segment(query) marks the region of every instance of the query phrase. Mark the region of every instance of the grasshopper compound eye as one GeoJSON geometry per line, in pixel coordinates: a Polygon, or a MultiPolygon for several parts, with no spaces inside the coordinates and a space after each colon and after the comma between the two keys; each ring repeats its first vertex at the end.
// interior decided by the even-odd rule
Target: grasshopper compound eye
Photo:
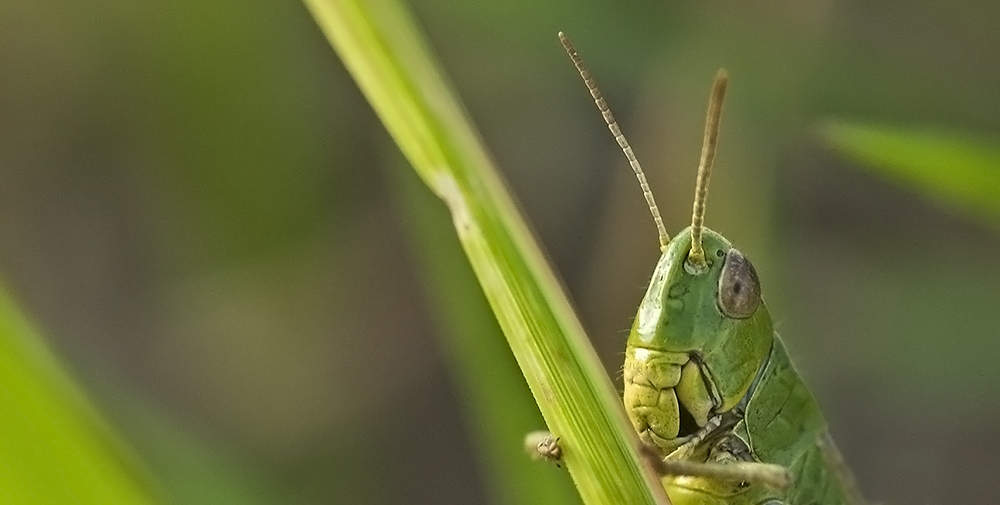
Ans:
{"type": "Polygon", "coordinates": [[[741,319],[748,318],[753,315],[759,305],[761,300],[759,279],[753,266],[739,251],[734,248],[728,251],[719,281],[718,305],[725,315],[732,318],[741,319]]]}

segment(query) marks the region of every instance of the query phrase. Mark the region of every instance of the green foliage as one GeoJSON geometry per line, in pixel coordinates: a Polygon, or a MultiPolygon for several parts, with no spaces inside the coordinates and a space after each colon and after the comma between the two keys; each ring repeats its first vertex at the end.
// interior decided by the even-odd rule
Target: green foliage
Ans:
{"type": "Polygon", "coordinates": [[[130,504],[153,503],[154,492],[149,477],[96,412],[58,363],[38,334],[19,311],[5,291],[0,291],[0,425],[3,441],[0,445],[0,493],[4,503],[85,504],[130,504]]]}
{"type": "Polygon", "coordinates": [[[929,129],[906,128],[833,121],[822,126],[822,135],[826,142],[840,152],[860,162],[862,166],[877,175],[910,188],[916,192],[950,207],[960,210],[974,218],[984,220],[1000,228],[1000,150],[998,144],[973,135],[929,129]]]}
{"type": "Polygon", "coordinates": [[[452,370],[453,381],[462,397],[463,413],[496,502],[513,505],[579,503],[579,498],[562,471],[529,461],[521,445],[525,434],[544,425],[524,380],[469,266],[451,225],[447,210],[421,183],[412,170],[397,161],[398,170],[392,171],[402,216],[423,267],[428,299],[433,301],[439,329],[436,333],[440,348],[452,370]]]}
{"type": "MultiPolygon", "coordinates": [[[[636,452],[637,437],[626,420],[617,395],[563,293],[511,201],[474,131],[434,64],[407,12],[393,1],[308,0],[307,5],[388,130],[426,185],[448,205],[458,236],[549,429],[562,439],[566,464],[585,503],[653,503],[664,493],[657,480],[646,475],[636,452]]],[[[496,402],[484,394],[468,394],[477,401],[496,402]]],[[[489,368],[479,373],[493,374],[489,368]]]]}

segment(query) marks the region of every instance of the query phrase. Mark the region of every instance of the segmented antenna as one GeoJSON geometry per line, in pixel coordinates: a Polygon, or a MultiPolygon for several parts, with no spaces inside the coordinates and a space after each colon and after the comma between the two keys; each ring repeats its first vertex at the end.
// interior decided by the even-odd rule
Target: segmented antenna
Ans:
{"type": "Polygon", "coordinates": [[[567,53],[572,60],[609,128],[625,155],[639,182],[640,186],[656,225],[659,237],[661,251],[665,250],[670,240],[657,206],[642,169],[629,144],[620,129],[606,102],[577,52],[563,33],[559,32],[558,36],[567,53]]]}
{"type": "Polygon", "coordinates": [[[725,69],[719,69],[716,75],[709,102],[701,158],[698,171],[693,209],[691,231],[692,243],[690,252],[688,256],[688,262],[697,268],[703,268],[707,265],[702,242],[703,226],[708,187],[718,142],[722,106],[728,82],[728,75],[725,69]]]}

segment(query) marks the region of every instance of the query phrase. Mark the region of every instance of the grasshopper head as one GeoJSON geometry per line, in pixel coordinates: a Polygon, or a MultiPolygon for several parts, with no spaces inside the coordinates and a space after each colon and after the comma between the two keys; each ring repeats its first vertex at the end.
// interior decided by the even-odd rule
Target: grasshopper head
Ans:
{"type": "Polygon", "coordinates": [[[723,237],[712,230],[703,229],[702,245],[705,264],[698,266],[691,263],[692,233],[688,227],[671,241],[658,262],[646,294],[641,303],[628,340],[625,367],[625,403],[630,418],[641,435],[665,452],[670,452],[711,418],[736,406],[747,392],[770,351],[773,338],[772,320],[760,296],[759,281],[751,263],[723,237]]]}
{"type": "Polygon", "coordinates": [[[642,169],[601,94],[575,49],[561,32],[559,37],[635,174],[656,224],[662,253],[629,337],[624,370],[625,385],[624,400],[630,418],[640,435],[668,454],[685,441],[686,437],[705,425],[710,416],[727,411],[736,406],[747,392],[771,348],[773,333],[771,319],[760,297],[759,281],[750,262],[723,237],[703,226],[708,185],[716,151],[723,102],[729,75],[722,69],[717,73],[710,97],[692,215],[692,225],[672,239],[668,235],[642,169]]]}

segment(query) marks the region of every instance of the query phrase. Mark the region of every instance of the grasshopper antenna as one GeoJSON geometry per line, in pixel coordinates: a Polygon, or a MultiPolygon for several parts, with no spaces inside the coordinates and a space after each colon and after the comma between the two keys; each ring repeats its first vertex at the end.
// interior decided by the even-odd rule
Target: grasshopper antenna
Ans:
{"type": "Polygon", "coordinates": [[[666,230],[653,196],[641,167],[632,149],[620,129],[605,100],[577,52],[563,33],[559,31],[558,36],[567,53],[572,60],[609,128],[625,155],[639,182],[642,191],[654,219],[658,232],[661,251],[665,250],[670,240],[669,235],[666,230]]]}
{"type": "Polygon", "coordinates": [[[706,121],[704,138],[697,178],[691,228],[692,246],[687,261],[697,269],[703,269],[707,264],[702,242],[703,226],[708,187],[717,147],[722,108],[728,82],[728,74],[725,69],[718,69],[710,97],[706,121]]]}

